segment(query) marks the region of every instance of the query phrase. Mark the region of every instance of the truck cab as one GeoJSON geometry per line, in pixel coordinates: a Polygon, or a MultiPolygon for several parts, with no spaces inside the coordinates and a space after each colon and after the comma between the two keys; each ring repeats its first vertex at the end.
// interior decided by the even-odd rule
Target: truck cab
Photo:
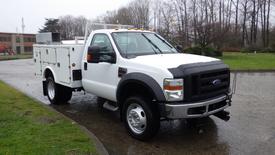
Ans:
{"type": "Polygon", "coordinates": [[[41,59],[47,59],[38,56],[34,57],[36,64],[39,57],[39,63],[37,65],[43,78],[43,85],[44,93],[49,99],[52,104],[56,104],[70,100],[73,90],[82,90],[95,95],[101,99],[103,107],[112,110],[119,110],[122,120],[125,124],[127,130],[132,137],[141,140],[147,140],[153,137],[159,129],[161,119],[171,120],[172,119],[187,119],[207,117],[211,115],[219,115],[223,114],[228,115],[224,110],[231,105],[230,78],[230,72],[229,67],[219,60],[215,58],[203,56],[181,53],[162,37],[156,33],[151,31],[126,29],[104,29],[92,31],[83,45],[35,45],[34,54],[43,55],[47,49],[49,54],[49,48],[53,48],[56,56],[60,55],[60,58],[47,58],[52,61],[49,63],[41,59]],[[62,73],[61,65],[70,70],[62,73]],[[61,49],[67,47],[68,51],[63,54],[61,49]],[[67,79],[66,84],[58,79],[67,79]],[[65,58],[68,54],[70,58],[65,58]]]}

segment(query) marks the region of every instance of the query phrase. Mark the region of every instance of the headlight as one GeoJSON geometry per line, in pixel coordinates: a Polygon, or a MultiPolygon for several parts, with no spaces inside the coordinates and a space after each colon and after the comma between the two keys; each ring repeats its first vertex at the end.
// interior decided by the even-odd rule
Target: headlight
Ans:
{"type": "Polygon", "coordinates": [[[165,96],[168,102],[169,101],[178,101],[183,100],[184,92],[183,86],[184,82],[183,79],[164,79],[164,82],[163,87],[165,96]]]}

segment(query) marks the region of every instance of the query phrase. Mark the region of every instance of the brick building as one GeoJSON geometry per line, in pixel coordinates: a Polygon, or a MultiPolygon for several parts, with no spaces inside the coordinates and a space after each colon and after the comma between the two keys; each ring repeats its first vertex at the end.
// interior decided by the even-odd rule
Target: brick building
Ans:
{"type": "Polygon", "coordinates": [[[33,47],[32,47],[36,40],[35,38],[35,34],[26,34],[10,33],[0,32],[0,46],[5,47],[6,50],[8,50],[12,51],[17,54],[30,53],[32,53],[33,47]]]}

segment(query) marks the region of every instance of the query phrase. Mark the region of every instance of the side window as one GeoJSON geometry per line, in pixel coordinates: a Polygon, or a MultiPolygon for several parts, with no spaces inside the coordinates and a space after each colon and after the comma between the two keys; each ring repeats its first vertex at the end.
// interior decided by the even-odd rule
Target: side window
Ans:
{"type": "Polygon", "coordinates": [[[103,34],[95,34],[90,45],[91,46],[96,46],[100,47],[100,53],[112,53],[114,52],[112,46],[112,45],[107,35],[103,34]]]}

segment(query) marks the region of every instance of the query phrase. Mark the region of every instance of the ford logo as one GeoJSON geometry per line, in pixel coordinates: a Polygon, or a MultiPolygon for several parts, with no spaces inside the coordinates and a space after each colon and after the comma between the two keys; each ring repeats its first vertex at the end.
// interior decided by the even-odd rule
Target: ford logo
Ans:
{"type": "Polygon", "coordinates": [[[219,85],[220,83],[221,85],[221,80],[220,79],[216,79],[212,81],[212,84],[215,86],[219,85]]]}

